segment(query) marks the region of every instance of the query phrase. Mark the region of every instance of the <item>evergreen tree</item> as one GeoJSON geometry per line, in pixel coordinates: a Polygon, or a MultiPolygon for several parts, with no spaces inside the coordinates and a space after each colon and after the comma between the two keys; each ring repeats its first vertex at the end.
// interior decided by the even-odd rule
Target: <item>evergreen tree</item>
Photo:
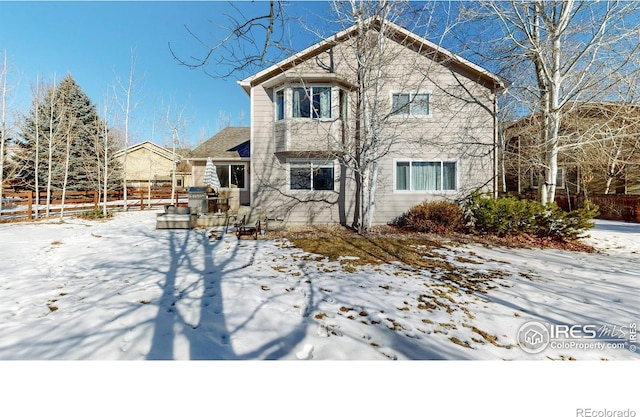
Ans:
{"type": "MultiPolygon", "coordinates": [[[[67,190],[98,190],[101,186],[104,156],[103,123],[99,117],[95,106],[75,81],[71,75],[67,75],[57,86],[50,86],[42,96],[34,98],[33,106],[25,120],[22,127],[23,150],[22,155],[23,169],[20,176],[25,186],[32,189],[35,187],[35,176],[38,175],[40,184],[46,188],[50,174],[51,191],[58,191],[62,189],[65,176],[67,151],[69,155],[67,190]],[[39,167],[35,166],[36,147],[39,149],[39,167]],[[38,122],[38,129],[36,129],[36,111],[38,122]]],[[[113,173],[118,170],[116,161],[112,159],[110,169],[113,173]]],[[[112,141],[108,146],[108,155],[113,154],[115,145],[112,141]]],[[[117,181],[119,175],[111,175],[112,181],[117,181]]],[[[113,188],[113,182],[109,188],[113,188]]]]}

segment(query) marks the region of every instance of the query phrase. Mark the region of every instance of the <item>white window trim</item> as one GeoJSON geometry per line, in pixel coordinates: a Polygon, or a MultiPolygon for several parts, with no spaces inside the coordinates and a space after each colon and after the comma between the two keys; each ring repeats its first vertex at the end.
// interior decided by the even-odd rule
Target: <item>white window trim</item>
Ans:
{"type": "MultiPolygon", "coordinates": [[[[389,96],[390,110],[390,116],[396,118],[408,118],[406,117],[420,118],[424,119],[433,117],[433,96],[432,91],[428,90],[429,91],[418,91],[414,92],[400,91],[391,91],[389,96]],[[429,94],[429,113],[426,115],[416,115],[411,113],[411,103],[409,109],[409,114],[394,114],[393,109],[393,96],[397,94],[410,94],[410,103],[412,102],[415,95],[424,94],[429,94]]],[[[432,162],[437,162],[436,160],[432,162]]]]}
{"type": "Polygon", "coordinates": [[[298,193],[307,193],[311,192],[316,193],[325,193],[329,192],[334,193],[336,192],[335,187],[337,170],[336,169],[336,164],[334,160],[318,159],[291,159],[287,161],[287,188],[289,192],[298,193]],[[291,189],[291,169],[292,165],[301,164],[307,164],[307,162],[311,164],[310,168],[314,168],[331,167],[333,170],[333,189],[329,190],[303,189],[291,189]]]}
{"type": "MultiPolygon", "coordinates": [[[[216,167],[221,166],[225,166],[229,167],[229,175],[231,175],[231,171],[230,166],[233,165],[240,165],[244,166],[244,187],[240,188],[241,187],[221,187],[221,189],[226,190],[231,190],[248,191],[248,184],[249,180],[248,175],[248,171],[249,167],[247,162],[215,162],[216,167]]],[[[231,178],[229,178],[229,184],[231,184],[231,178]]]]}
{"type": "MultiPolygon", "coordinates": [[[[410,194],[454,194],[460,191],[460,160],[452,159],[427,159],[405,158],[398,158],[393,160],[393,193],[410,194]],[[397,164],[400,162],[410,162],[410,169],[413,162],[440,162],[442,171],[442,163],[455,163],[456,169],[456,188],[452,190],[446,190],[442,189],[438,190],[412,190],[413,184],[411,173],[412,173],[411,169],[409,170],[410,174],[410,182],[408,190],[401,190],[397,189],[397,164]]],[[[441,175],[441,187],[444,179],[444,175],[441,175]]]]}

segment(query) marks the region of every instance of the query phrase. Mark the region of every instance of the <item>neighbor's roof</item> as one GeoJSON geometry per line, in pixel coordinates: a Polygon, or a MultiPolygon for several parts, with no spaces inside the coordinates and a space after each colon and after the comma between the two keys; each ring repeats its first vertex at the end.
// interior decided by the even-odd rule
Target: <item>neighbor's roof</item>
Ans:
{"type": "Polygon", "coordinates": [[[194,150],[189,159],[198,159],[210,157],[215,158],[233,158],[250,157],[247,153],[248,143],[250,140],[250,127],[226,127],[215,135],[203,143],[194,150]]]}
{"type": "MultiPolygon", "coordinates": [[[[504,89],[509,83],[497,75],[406,29],[386,20],[384,24],[388,30],[384,32],[392,39],[423,54],[429,54],[434,56],[441,62],[464,70],[477,78],[478,82],[489,86],[494,92],[504,89]]],[[[304,50],[249,77],[237,82],[249,95],[251,87],[262,83],[330,49],[336,45],[349,39],[357,29],[357,25],[354,25],[328,38],[309,47],[304,50]]],[[[382,24],[379,18],[371,18],[372,23],[379,28],[382,24]]]]}
{"type": "Polygon", "coordinates": [[[178,160],[182,158],[179,153],[175,153],[169,149],[156,144],[150,141],[144,141],[137,144],[132,145],[125,149],[121,149],[114,153],[114,157],[121,157],[125,152],[130,153],[138,150],[145,149],[151,152],[170,160],[178,160]]]}

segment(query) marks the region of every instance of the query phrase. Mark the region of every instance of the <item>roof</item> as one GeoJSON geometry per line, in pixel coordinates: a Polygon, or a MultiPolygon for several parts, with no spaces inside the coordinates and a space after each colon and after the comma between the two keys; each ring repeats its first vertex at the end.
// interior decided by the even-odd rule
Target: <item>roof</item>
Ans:
{"type": "MultiPolygon", "coordinates": [[[[383,23],[387,29],[385,34],[396,41],[421,53],[436,57],[439,61],[463,70],[477,77],[478,81],[495,91],[503,90],[508,85],[507,81],[485,69],[398,25],[388,21],[381,22],[378,18],[371,18],[373,25],[380,28],[383,23]]],[[[262,83],[301,63],[317,56],[338,44],[351,38],[358,28],[356,24],[320,42],[245,79],[237,82],[249,95],[251,87],[262,83]]]]}
{"type": "Polygon", "coordinates": [[[215,135],[193,150],[190,159],[195,159],[211,157],[214,158],[241,158],[250,156],[248,151],[251,131],[249,127],[226,127],[215,135]]]}
{"type": "Polygon", "coordinates": [[[169,149],[156,144],[150,141],[144,141],[137,144],[132,145],[125,149],[122,149],[114,153],[114,156],[117,157],[122,156],[125,152],[129,153],[134,152],[138,150],[145,149],[151,152],[159,155],[167,159],[172,160],[179,160],[183,157],[178,153],[175,153],[169,149]]]}

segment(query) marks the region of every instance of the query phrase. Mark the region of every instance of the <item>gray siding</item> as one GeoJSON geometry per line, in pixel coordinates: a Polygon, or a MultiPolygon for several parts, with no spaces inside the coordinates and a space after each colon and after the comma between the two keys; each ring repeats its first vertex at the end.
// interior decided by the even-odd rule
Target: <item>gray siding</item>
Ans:
{"type": "MultiPolygon", "coordinates": [[[[423,200],[457,199],[479,186],[491,191],[494,173],[493,136],[494,132],[493,103],[494,97],[490,90],[447,63],[439,63],[389,40],[389,60],[383,65],[378,100],[373,104],[380,109],[380,114],[388,114],[393,93],[429,93],[431,114],[425,117],[395,116],[385,118],[385,128],[382,133],[387,145],[380,151],[379,172],[376,197],[374,223],[380,224],[389,222],[423,200]],[[410,160],[453,161],[457,163],[458,191],[436,192],[412,192],[395,190],[395,161],[410,160]]],[[[286,217],[291,223],[336,223],[351,224],[354,206],[354,182],[352,173],[335,164],[335,191],[291,191],[288,185],[288,164],[294,151],[328,151],[336,149],[343,139],[339,103],[339,91],[343,86],[333,84],[332,102],[334,119],[327,121],[292,119],[276,122],[272,97],[274,86],[255,85],[251,90],[252,102],[252,202],[252,206],[259,207],[269,216],[286,217]]],[[[322,53],[318,58],[309,60],[289,70],[291,76],[287,78],[287,83],[308,83],[320,79],[330,57],[329,53],[322,53]]],[[[338,75],[347,80],[354,80],[349,45],[342,43],[333,48],[333,68],[338,75]]],[[[348,114],[353,115],[356,110],[350,106],[348,114]]],[[[354,104],[355,98],[351,92],[350,103],[354,104]]]]}

